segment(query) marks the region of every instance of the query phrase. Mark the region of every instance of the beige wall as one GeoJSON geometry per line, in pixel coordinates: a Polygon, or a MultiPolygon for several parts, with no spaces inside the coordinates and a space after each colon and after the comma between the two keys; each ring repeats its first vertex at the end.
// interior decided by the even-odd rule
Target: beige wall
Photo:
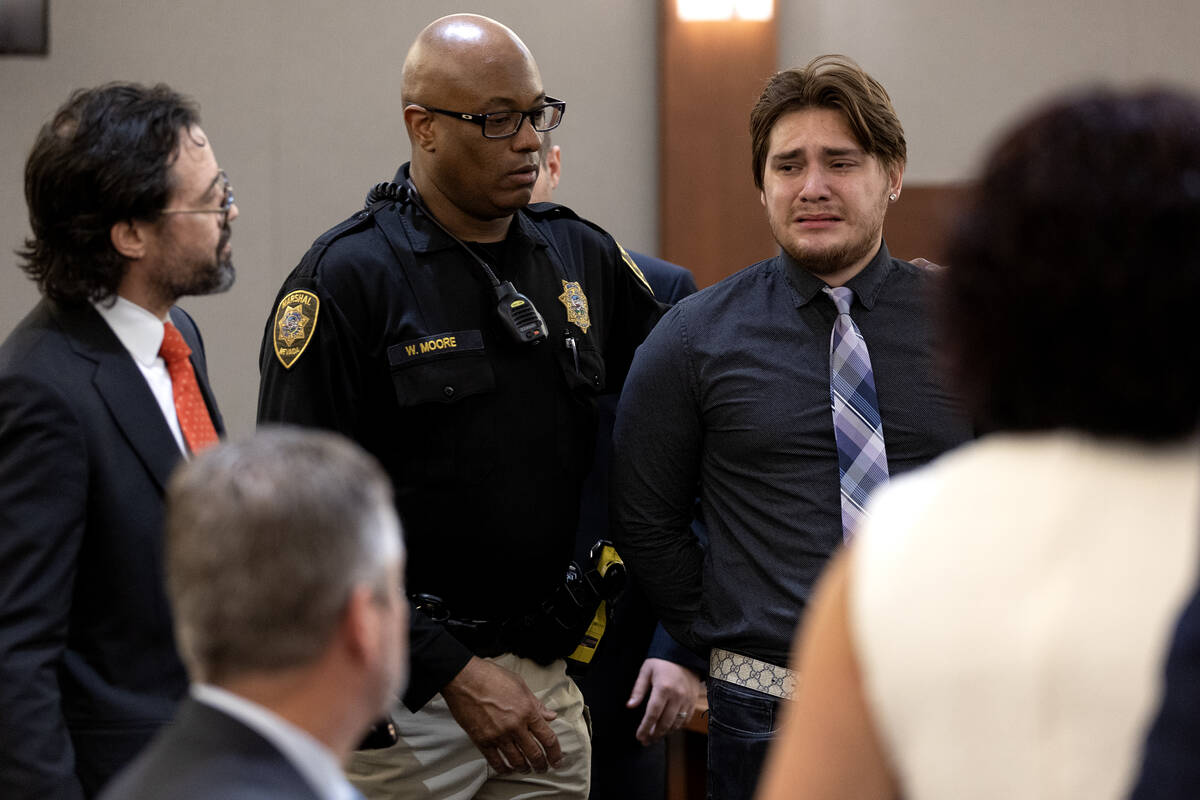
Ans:
{"type": "MultiPolygon", "coordinates": [[[[235,224],[234,245],[240,280],[229,295],[184,301],[202,324],[208,347],[211,373],[232,431],[246,431],[253,425],[259,339],[278,285],[316,235],[358,208],[369,185],[389,177],[408,152],[397,96],[398,70],[408,43],[425,22],[464,7],[444,2],[269,0],[54,0],[51,4],[51,55],[46,58],[0,58],[0,331],[3,337],[37,298],[10,255],[28,231],[21,184],[25,156],[38,128],[73,88],[114,79],[167,82],[198,99],[219,159],[234,181],[242,216],[235,224]]],[[[1200,6],[1189,0],[1004,0],[953,3],[930,0],[780,0],[781,63],[801,63],[819,52],[842,51],[855,57],[889,87],[907,130],[910,146],[909,182],[962,180],[999,123],[1045,92],[1083,80],[1137,81],[1157,77],[1200,87],[1200,50],[1193,41],[1200,24],[1200,6]]],[[[655,0],[537,3],[493,0],[473,3],[472,9],[504,20],[520,33],[540,60],[546,90],[569,101],[568,115],[555,140],[566,150],[566,176],[559,198],[607,227],[632,249],[656,250],[655,0]]]]}

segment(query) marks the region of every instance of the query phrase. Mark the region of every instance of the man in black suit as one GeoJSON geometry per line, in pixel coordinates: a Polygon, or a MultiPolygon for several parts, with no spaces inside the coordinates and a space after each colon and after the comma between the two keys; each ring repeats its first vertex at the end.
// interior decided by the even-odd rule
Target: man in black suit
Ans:
{"type": "Polygon", "coordinates": [[[18,256],[44,297],[0,347],[0,796],[10,799],[90,797],[170,719],[187,682],[173,642],[171,617],[161,585],[162,494],[173,467],[191,451],[215,442],[223,423],[208,385],[203,345],[193,321],[174,304],[178,297],[223,291],[233,283],[229,223],[238,216],[231,189],[199,124],[196,106],[167,87],[114,84],[75,92],[40,131],[27,162],[25,182],[32,234],[18,256]]]}
{"type": "MultiPolygon", "coordinates": [[[[708,668],[701,659],[675,642],[658,623],[639,584],[631,583],[612,607],[611,622],[586,673],[575,677],[589,708],[593,725],[590,800],[650,800],[663,797],[666,787],[666,734],[679,729],[692,712],[701,689],[699,676],[708,668]]],[[[576,555],[582,562],[597,539],[609,538],[608,481],[617,396],[611,393],[600,398],[594,465],[582,489],[576,555]]],[[[636,252],[630,253],[660,302],[672,304],[698,291],[692,273],[682,266],[636,252]]],[[[562,152],[547,133],[542,140],[541,166],[530,202],[551,202],[562,175],[562,152]]]]}
{"type": "Polygon", "coordinates": [[[343,776],[340,765],[370,724],[391,706],[406,680],[408,607],[402,593],[403,555],[390,481],[374,459],[338,434],[280,427],[209,450],[179,470],[168,487],[166,537],[167,590],[175,617],[179,648],[194,683],[176,719],[105,791],[101,800],[236,798],[346,799],[359,797],[343,776]]]}

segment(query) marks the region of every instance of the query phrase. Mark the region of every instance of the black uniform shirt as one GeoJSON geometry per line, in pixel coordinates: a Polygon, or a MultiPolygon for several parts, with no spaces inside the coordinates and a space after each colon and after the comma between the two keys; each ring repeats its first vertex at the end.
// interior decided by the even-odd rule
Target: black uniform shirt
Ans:
{"type": "MultiPolygon", "coordinates": [[[[716,646],[782,665],[815,580],[842,539],[839,469],[830,398],[829,344],[836,311],[823,282],[781,253],[677,303],[641,347],[621,398],[614,437],[613,514],[618,547],[641,581],[669,633],[703,655],[716,646]],[[690,530],[693,500],[698,495],[709,539],[703,555],[690,530]]],[[[936,369],[936,342],[925,297],[932,273],[891,257],[884,245],[866,268],[847,283],[856,296],[850,313],[868,344],[891,476],[919,466],[970,437],[972,430],[959,403],[943,386],[936,369]]]]}
{"type": "MultiPolygon", "coordinates": [[[[581,482],[591,463],[595,426],[595,398],[608,387],[620,387],[636,346],[659,318],[660,308],[613,238],[558,205],[540,204],[518,213],[502,246],[475,248],[481,254],[504,253],[493,271],[531,299],[546,321],[548,340],[537,346],[514,341],[498,320],[496,295],[478,263],[406,199],[354,216],[319,239],[284,283],[267,328],[260,357],[259,420],[318,426],[342,432],[375,455],[393,479],[408,550],[407,590],[441,596],[455,617],[498,620],[529,610],[562,581],[573,548],[581,482]]],[[[415,612],[412,647],[413,669],[406,704],[417,709],[461,669],[471,654],[440,626],[415,612]]]]}

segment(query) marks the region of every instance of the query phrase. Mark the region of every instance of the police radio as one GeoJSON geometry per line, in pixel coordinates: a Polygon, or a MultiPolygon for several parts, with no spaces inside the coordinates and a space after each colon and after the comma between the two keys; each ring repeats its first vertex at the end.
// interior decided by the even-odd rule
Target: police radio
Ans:
{"type": "Polygon", "coordinates": [[[411,179],[407,179],[403,188],[392,182],[380,182],[370,189],[366,198],[367,209],[381,200],[403,201],[406,189],[408,198],[431,222],[460,246],[481,269],[492,287],[498,301],[496,311],[503,327],[516,343],[537,345],[546,339],[546,326],[543,318],[531,300],[516,289],[510,281],[501,282],[484,259],[450,231],[427,209],[411,179]]]}
{"type": "Polygon", "coordinates": [[[498,299],[497,313],[505,327],[516,341],[537,344],[545,339],[545,322],[531,300],[516,290],[511,282],[506,281],[493,287],[498,299]]]}

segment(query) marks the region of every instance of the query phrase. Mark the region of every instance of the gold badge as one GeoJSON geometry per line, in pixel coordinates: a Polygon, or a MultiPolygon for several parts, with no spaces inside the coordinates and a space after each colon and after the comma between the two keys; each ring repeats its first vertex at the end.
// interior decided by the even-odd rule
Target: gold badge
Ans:
{"type": "Polygon", "coordinates": [[[319,311],[319,299],[314,293],[298,289],[286,295],[279,303],[275,317],[274,328],[274,350],[279,360],[285,368],[290,368],[305,350],[311,340],[319,311]]]}
{"type": "Polygon", "coordinates": [[[588,302],[579,282],[570,282],[562,280],[564,291],[558,298],[566,308],[568,321],[578,326],[586,334],[591,324],[588,309],[588,302]]]}

